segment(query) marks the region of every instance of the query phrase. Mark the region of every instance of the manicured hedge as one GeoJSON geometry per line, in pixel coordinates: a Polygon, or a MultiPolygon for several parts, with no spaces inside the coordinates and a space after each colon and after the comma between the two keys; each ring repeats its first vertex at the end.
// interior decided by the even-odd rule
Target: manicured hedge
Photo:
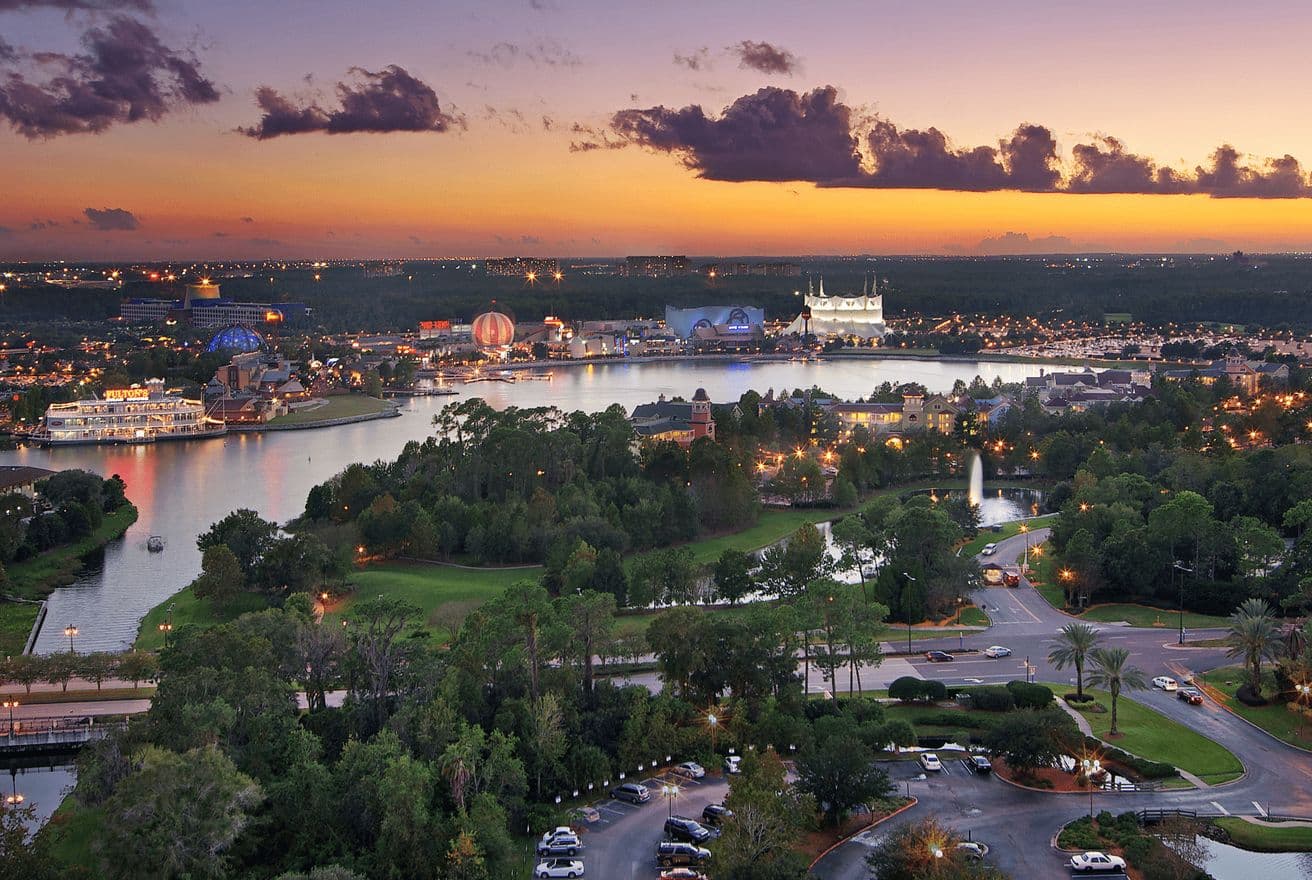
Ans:
{"type": "Polygon", "coordinates": [[[1030,708],[1041,709],[1053,702],[1054,696],[1052,690],[1044,685],[1015,680],[1007,683],[1006,688],[1013,698],[1018,708],[1030,708]]]}

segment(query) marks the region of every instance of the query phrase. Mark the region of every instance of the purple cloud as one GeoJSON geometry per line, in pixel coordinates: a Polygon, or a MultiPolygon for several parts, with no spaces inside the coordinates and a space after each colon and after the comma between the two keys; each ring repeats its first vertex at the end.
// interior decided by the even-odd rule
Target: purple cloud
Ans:
{"type": "Polygon", "coordinates": [[[100,231],[130,231],[138,229],[140,225],[139,221],[131,211],[119,208],[86,208],[83,212],[93,229],[100,231]]]}
{"type": "Polygon", "coordinates": [[[349,71],[359,79],[356,83],[339,82],[337,86],[338,108],[325,109],[316,104],[297,105],[271,87],[263,86],[256,90],[256,102],[263,113],[257,126],[238,128],[242,134],[262,140],[290,134],[325,132],[330,134],[408,132],[443,132],[459,122],[459,117],[443,112],[433,89],[398,65],[391,65],[376,73],[356,66],[349,71]]]}
{"type": "Polygon", "coordinates": [[[0,88],[0,117],[7,119],[16,131],[31,139],[52,137],[64,134],[100,132],[115,124],[134,123],[144,120],[159,121],[174,105],[194,105],[216,102],[220,97],[213,83],[201,74],[197,59],[164,46],[152,29],[135,19],[115,15],[104,27],[93,27],[83,34],[84,53],[75,55],[46,52],[31,57],[43,67],[58,70],[45,82],[30,82],[23,73],[10,67],[0,88]]]}
{"type": "Polygon", "coordinates": [[[88,11],[99,12],[125,10],[153,14],[155,8],[152,0],[0,0],[0,12],[45,8],[63,10],[67,12],[88,11]]]}
{"type": "Polygon", "coordinates": [[[728,48],[729,52],[737,57],[741,68],[754,70],[766,74],[779,74],[790,75],[797,71],[800,66],[800,59],[790,51],[767,42],[745,40],[728,48]]]}

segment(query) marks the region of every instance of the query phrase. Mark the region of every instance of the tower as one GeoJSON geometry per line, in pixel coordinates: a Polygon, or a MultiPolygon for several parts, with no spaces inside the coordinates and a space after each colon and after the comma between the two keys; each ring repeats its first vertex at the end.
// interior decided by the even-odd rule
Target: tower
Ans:
{"type": "Polygon", "coordinates": [[[715,438],[715,424],[711,414],[711,403],[708,395],[704,388],[698,388],[692,400],[690,421],[693,439],[704,437],[715,438]]]}

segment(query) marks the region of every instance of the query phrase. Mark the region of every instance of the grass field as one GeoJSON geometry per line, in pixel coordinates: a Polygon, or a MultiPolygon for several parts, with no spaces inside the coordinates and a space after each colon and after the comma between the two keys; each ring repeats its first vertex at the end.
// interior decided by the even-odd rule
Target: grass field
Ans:
{"type": "Polygon", "coordinates": [[[70,868],[80,868],[89,876],[95,876],[96,863],[92,851],[92,842],[105,820],[103,809],[82,806],[73,795],[67,795],[55,811],[50,820],[39,833],[55,863],[66,872],[70,868]]]}
{"type": "Polygon", "coordinates": [[[0,602],[0,655],[11,656],[22,653],[39,609],[39,605],[17,602],[0,602]]]}
{"type": "Polygon", "coordinates": [[[129,504],[105,516],[101,526],[79,541],[53,549],[30,559],[10,565],[7,569],[11,593],[25,598],[40,599],[57,587],[71,582],[82,567],[82,558],[110,541],[120,537],[137,520],[138,510],[129,504]]]}
{"type": "MultiPolygon", "coordinates": [[[[1242,763],[1229,750],[1189,728],[1122,694],[1118,704],[1118,724],[1120,736],[1109,738],[1111,711],[1100,713],[1082,713],[1091,725],[1094,735],[1122,749],[1145,759],[1166,763],[1196,775],[1212,785],[1237,779],[1243,772],[1242,763]]],[[[1106,708],[1110,708],[1110,696],[1105,692],[1085,687],[1085,692],[1091,694],[1106,708]]]]}
{"type": "Polygon", "coordinates": [[[1312,851],[1312,826],[1282,826],[1259,822],[1250,822],[1243,818],[1235,817],[1223,817],[1213,820],[1214,824],[1228,832],[1232,843],[1236,846],[1248,850],[1262,852],[1303,852],[1312,851]]]}
{"type": "MultiPolygon", "coordinates": [[[[1312,722],[1281,704],[1251,707],[1239,702],[1235,697],[1236,690],[1247,678],[1246,673],[1238,665],[1209,671],[1201,676],[1211,692],[1229,709],[1241,717],[1253,723],[1275,737],[1298,747],[1312,750],[1312,722]]],[[[1264,670],[1264,694],[1270,694],[1274,689],[1274,679],[1270,672],[1264,670]]]]}
{"type": "MultiPolygon", "coordinates": [[[[1091,606],[1079,616],[1086,619],[1099,622],[1126,622],[1135,627],[1161,627],[1175,630],[1179,624],[1179,613],[1175,611],[1136,604],[1124,603],[1091,606]]],[[[1228,620],[1223,617],[1186,612],[1184,616],[1184,625],[1186,629],[1228,626],[1228,620]]]]}
{"type": "Polygon", "coordinates": [[[187,625],[206,627],[228,622],[245,613],[262,610],[269,606],[262,594],[242,593],[233,601],[222,606],[198,599],[188,586],[151,610],[141,622],[134,647],[141,650],[158,650],[163,646],[164,635],[157,627],[168,619],[172,608],[172,623],[175,630],[187,625]]]}
{"type": "Polygon", "coordinates": [[[360,394],[344,394],[327,398],[327,403],[320,407],[291,412],[286,415],[274,418],[268,424],[272,426],[301,425],[341,418],[353,417],[381,412],[391,407],[388,402],[360,394]]]}

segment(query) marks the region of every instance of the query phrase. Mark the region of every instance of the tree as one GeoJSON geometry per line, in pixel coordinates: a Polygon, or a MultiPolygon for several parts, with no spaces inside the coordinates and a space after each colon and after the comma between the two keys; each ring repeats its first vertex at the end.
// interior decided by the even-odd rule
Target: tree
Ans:
{"type": "Polygon", "coordinates": [[[560,617],[569,628],[571,638],[569,643],[570,651],[578,660],[583,672],[583,688],[586,693],[592,692],[594,676],[594,659],[603,645],[609,643],[614,629],[615,597],[610,594],[588,590],[571,596],[562,597],[560,617]]]}
{"type": "Polygon", "coordinates": [[[360,663],[363,673],[363,694],[374,724],[380,726],[387,716],[386,703],[404,656],[401,644],[402,633],[412,624],[419,612],[416,607],[395,597],[379,596],[361,602],[356,605],[349,632],[352,648],[360,663]]]}
{"type": "Polygon", "coordinates": [[[612,548],[603,548],[598,554],[593,574],[592,589],[599,592],[611,594],[614,598],[616,607],[622,607],[628,604],[628,577],[620,554],[612,548]]]}
{"type": "Polygon", "coordinates": [[[1082,623],[1071,623],[1062,627],[1055,641],[1055,646],[1048,655],[1048,659],[1058,671],[1073,665],[1077,675],[1077,694],[1083,696],[1084,670],[1086,659],[1099,643],[1101,637],[1099,631],[1090,625],[1082,623]]]}
{"type": "Polygon", "coordinates": [[[51,880],[66,875],[66,869],[54,862],[49,853],[49,847],[38,844],[35,832],[41,825],[33,806],[10,805],[0,808],[0,878],[7,880],[51,880]]]}
{"type": "Polygon", "coordinates": [[[872,540],[872,534],[860,516],[852,515],[843,518],[831,527],[831,536],[836,546],[840,548],[841,554],[838,565],[844,571],[857,571],[863,597],[866,597],[866,587],[865,564],[867,549],[872,540]]]}
{"type": "Polygon", "coordinates": [[[957,847],[962,838],[935,820],[931,818],[898,827],[885,836],[867,857],[867,864],[872,870],[872,875],[882,880],[989,880],[1005,880],[1005,875],[996,869],[968,859],[957,847]]]}
{"type": "Polygon", "coordinates": [[[804,875],[806,863],[795,848],[807,828],[809,817],[814,815],[815,803],[787,783],[785,766],[773,749],[760,752],[749,752],[742,761],[741,772],[730,779],[730,791],[725,802],[734,815],[725,821],[721,835],[709,844],[713,854],[711,874],[716,880],[792,880],[804,875]]]}
{"type": "Polygon", "coordinates": [[[103,652],[95,652],[81,656],[77,665],[77,674],[84,679],[95,684],[98,691],[100,690],[104,681],[114,675],[117,670],[119,655],[103,652]]]}
{"type": "Polygon", "coordinates": [[[141,681],[152,679],[158,672],[160,666],[156,654],[135,650],[120,656],[118,668],[118,674],[125,679],[133,682],[134,689],[138,687],[141,681]]]}
{"type": "Polygon", "coordinates": [[[753,563],[751,556],[743,551],[728,547],[721,553],[716,562],[713,576],[715,583],[717,596],[733,605],[749,593],[753,586],[751,574],[753,563]]]}
{"type": "Polygon", "coordinates": [[[1091,686],[1104,688],[1110,692],[1111,714],[1110,734],[1114,736],[1118,734],[1118,701],[1122,689],[1143,690],[1147,688],[1146,675],[1140,668],[1126,665],[1129,658],[1129,651],[1125,648],[1115,648],[1095,648],[1089,653],[1094,665],[1088,677],[1091,686]]]}
{"type": "Polygon", "coordinates": [[[535,772],[535,794],[540,801],[542,795],[542,782],[544,771],[554,770],[566,750],[566,741],[560,697],[553,692],[548,692],[530,706],[530,720],[528,745],[532,753],[535,772]]]}
{"type": "Polygon", "coordinates": [[[212,544],[204,549],[202,557],[202,574],[192,583],[192,591],[198,599],[210,601],[219,606],[225,605],[237,597],[246,586],[246,576],[237,558],[227,544],[212,544]]]}
{"type": "Polygon", "coordinates": [[[180,754],[148,745],[137,756],[138,768],[122,782],[104,807],[106,820],[101,826],[103,876],[132,880],[154,878],[226,878],[232,846],[249,822],[250,815],[264,797],[255,781],[238,771],[232,762],[214,745],[180,754]]]}
{"type": "Polygon", "coordinates": [[[209,548],[221,544],[226,545],[236,558],[243,572],[249,576],[277,531],[276,524],[262,519],[254,510],[238,509],[214,524],[198,538],[197,544],[202,553],[209,548]]]}
{"type": "Polygon", "coordinates": [[[686,696],[689,688],[689,681],[698,662],[701,650],[701,635],[705,620],[704,612],[694,607],[675,607],[658,614],[651,622],[646,633],[647,643],[656,656],[658,668],[664,681],[669,684],[673,684],[679,693],[686,696]]]}
{"type": "Polygon", "coordinates": [[[69,682],[78,671],[79,659],[76,654],[60,652],[43,657],[43,661],[45,681],[50,684],[60,684],[62,691],[66,692],[69,682]]]}
{"type": "Polygon", "coordinates": [[[1279,643],[1278,626],[1270,608],[1265,601],[1257,598],[1249,598],[1230,617],[1227,656],[1242,658],[1249,675],[1249,683],[1255,697],[1261,697],[1261,665],[1263,660],[1271,659],[1275,656],[1279,643]]]}
{"type": "Polygon", "coordinates": [[[853,736],[840,735],[831,737],[822,744],[808,749],[797,763],[797,789],[813,796],[831,824],[837,825],[853,806],[887,797],[894,789],[886,772],[874,765],[874,756],[865,744],[853,736]]]}
{"type": "Polygon", "coordinates": [[[1037,768],[1051,765],[1064,754],[1078,737],[1078,731],[1069,715],[1059,708],[1053,707],[1042,710],[1018,710],[1006,713],[986,736],[986,744],[992,754],[1003,757],[1008,765],[1022,775],[1030,775],[1037,768]]]}

